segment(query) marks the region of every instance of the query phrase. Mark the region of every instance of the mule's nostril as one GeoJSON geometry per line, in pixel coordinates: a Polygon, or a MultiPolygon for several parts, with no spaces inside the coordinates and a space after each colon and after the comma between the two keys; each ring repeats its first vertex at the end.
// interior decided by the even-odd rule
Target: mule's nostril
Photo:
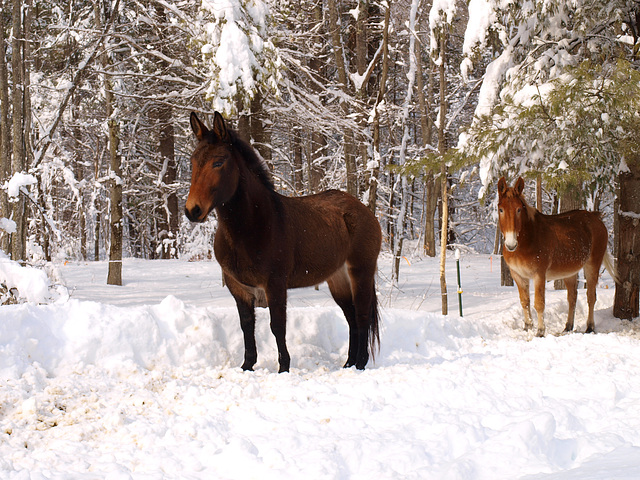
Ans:
{"type": "Polygon", "coordinates": [[[197,221],[200,217],[202,212],[201,208],[197,205],[196,205],[190,210],[185,207],[185,214],[190,221],[197,221]]]}

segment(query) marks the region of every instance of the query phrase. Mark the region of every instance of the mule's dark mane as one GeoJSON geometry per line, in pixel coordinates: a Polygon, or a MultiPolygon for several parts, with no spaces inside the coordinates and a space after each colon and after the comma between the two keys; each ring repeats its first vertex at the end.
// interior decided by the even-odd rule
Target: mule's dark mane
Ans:
{"type": "Polygon", "coordinates": [[[250,144],[243,140],[235,130],[228,128],[227,132],[231,140],[231,145],[237,152],[242,159],[249,170],[257,176],[261,183],[271,191],[275,191],[275,187],[273,181],[272,176],[265,162],[250,144]]]}

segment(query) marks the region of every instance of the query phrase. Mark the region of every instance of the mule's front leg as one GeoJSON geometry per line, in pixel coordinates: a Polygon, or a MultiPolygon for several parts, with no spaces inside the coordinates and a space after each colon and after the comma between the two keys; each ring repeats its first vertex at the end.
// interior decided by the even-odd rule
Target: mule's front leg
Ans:
{"type": "Polygon", "coordinates": [[[225,283],[236,302],[237,309],[239,314],[240,322],[243,333],[245,349],[244,356],[243,370],[252,370],[257,361],[257,351],[255,339],[255,320],[254,297],[236,280],[232,276],[224,274],[225,283]]]}
{"type": "Polygon", "coordinates": [[[288,372],[290,368],[290,356],[286,344],[286,307],[287,295],[285,286],[279,286],[277,287],[271,287],[267,292],[267,300],[270,312],[271,330],[276,340],[278,351],[279,369],[279,373],[288,372]]]}
{"type": "Polygon", "coordinates": [[[517,286],[521,305],[524,315],[524,325],[525,331],[529,331],[533,326],[531,315],[530,304],[530,284],[529,279],[523,277],[519,275],[512,271],[512,276],[517,286]]]}
{"type": "Polygon", "coordinates": [[[545,277],[536,277],[534,280],[535,298],[534,302],[534,307],[536,311],[538,319],[538,329],[536,335],[538,337],[545,337],[544,309],[545,311],[545,277]]]}

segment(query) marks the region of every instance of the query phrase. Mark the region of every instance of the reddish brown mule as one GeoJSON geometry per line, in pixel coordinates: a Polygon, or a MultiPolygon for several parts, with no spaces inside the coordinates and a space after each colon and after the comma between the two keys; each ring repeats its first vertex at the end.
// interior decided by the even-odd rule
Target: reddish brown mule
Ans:
{"type": "Polygon", "coordinates": [[[524,180],[520,177],[513,187],[508,187],[504,177],[498,181],[499,200],[498,205],[500,227],[504,238],[503,255],[517,285],[525,319],[525,330],[533,327],[530,306],[529,281],[534,280],[535,304],[538,320],[537,336],[544,336],[545,284],[547,280],[563,279],[566,285],[569,308],[565,332],[573,330],[577,293],[577,274],[583,267],[587,286],[588,314],[586,333],[594,333],[594,306],[596,299],[596,286],[603,261],[612,278],[616,278],[612,258],[607,249],[608,233],[599,213],[577,210],[555,215],[545,215],[527,204],[523,195],[524,180]]]}
{"type": "Polygon", "coordinates": [[[285,343],[287,289],[311,286],[327,281],[331,294],[346,316],[349,327],[349,351],[345,367],[365,368],[371,353],[379,346],[378,311],[375,287],[376,264],[381,245],[381,231],[378,221],[369,209],[352,196],[340,191],[332,190],[305,197],[285,197],[276,192],[265,164],[250,146],[239,138],[236,132],[228,128],[222,116],[216,111],[211,131],[200,121],[195,113],[191,114],[191,127],[199,142],[191,157],[192,169],[191,187],[185,208],[186,215],[192,222],[203,222],[212,209],[217,211],[218,223],[214,244],[215,256],[222,268],[225,281],[236,302],[245,343],[244,370],[251,370],[257,361],[255,337],[255,306],[269,306],[271,329],[276,339],[280,372],[289,371],[290,357],[285,343]]]}

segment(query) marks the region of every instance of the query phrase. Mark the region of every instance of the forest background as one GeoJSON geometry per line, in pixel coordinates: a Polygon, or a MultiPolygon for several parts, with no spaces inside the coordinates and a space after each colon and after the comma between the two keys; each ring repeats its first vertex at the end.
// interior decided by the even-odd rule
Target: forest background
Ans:
{"type": "Polygon", "coordinates": [[[210,259],[216,221],[190,226],[181,211],[190,181],[189,157],[194,145],[187,116],[194,110],[206,121],[214,111],[221,111],[254,146],[272,169],[278,190],[287,195],[301,195],[337,187],[356,195],[378,215],[388,248],[396,255],[392,275],[397,280],[406,240],[417,240],[426,255],[441,255],[444,273],[445,248],[455,246],[483,253],[498,252],[500,238],[495,219],[495,182],[500,176],[529,178],[531,202],[546,214],[580,207],[602,211],[613,233],[612,246],[622,281],[616,288],[614,314],[621,318],[637,318],[640,274],[640,0],[514,0],[408,0],[404,1],[344,0],[211,0],[174,2],[159,0],[0,0],[0,248],[16,260],[34,264],[71,259],[109,259],[109,284],[122,283],[122,257],[210,259]]]}

